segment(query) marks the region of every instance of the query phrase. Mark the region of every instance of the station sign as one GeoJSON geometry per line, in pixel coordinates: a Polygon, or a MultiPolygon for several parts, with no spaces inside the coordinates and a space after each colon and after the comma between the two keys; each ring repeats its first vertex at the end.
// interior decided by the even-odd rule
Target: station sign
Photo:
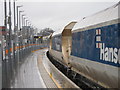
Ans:
{"type": "Polygon", "coordinates": [[[34,36],[35,40],[36,39],[42,38],[42,36],[34,36]]]}
{"type": "Polygon", "coordinates": [[[7,31],[6,33],[6,29],[5,26],[0,26],[0,34],[2,35],[6,35],[7,31]]]}

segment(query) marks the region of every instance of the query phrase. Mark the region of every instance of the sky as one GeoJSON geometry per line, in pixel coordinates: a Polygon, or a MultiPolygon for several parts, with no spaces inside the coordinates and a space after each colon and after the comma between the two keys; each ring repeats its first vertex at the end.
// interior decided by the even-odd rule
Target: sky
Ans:
{"type": "MultiPolygon", "coordinates": [[[[117,3],[120,0],[100,0],[98,3],[98,0],[90,0],[89,2],[86,0],[54,0],[36,0],[17,0],[16,3],[16,5],[23,5],[23,7],[19,9],[22,10],[24,10],[24,13],[28,19],[31,23],[33,25],[40,30],[44,28],[51,28],[55,31],[58,31],[68,24],[69,22],[74,21],[78,21],[84,17],[91,16],[91,15],[96,13],[109,7],[117,3]]],[[[3,0],[0,0],[0,26],[3,25],[4,19],[3,20],[4,16],[3,10],[4,12],[3,5],[3,0]]],[[[12,19],[13,21],[13,18],[12,19]]]]}

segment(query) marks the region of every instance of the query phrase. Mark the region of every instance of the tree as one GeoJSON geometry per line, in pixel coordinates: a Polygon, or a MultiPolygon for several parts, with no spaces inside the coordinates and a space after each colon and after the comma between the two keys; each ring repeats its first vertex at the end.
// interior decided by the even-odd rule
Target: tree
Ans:
{"type": "Polygon", "coordinates": [[[46,29],[42,29],[39,34],[41,36],[47,36],[54,32],[55,31],[50,28],[44,28],[46,29]]]}

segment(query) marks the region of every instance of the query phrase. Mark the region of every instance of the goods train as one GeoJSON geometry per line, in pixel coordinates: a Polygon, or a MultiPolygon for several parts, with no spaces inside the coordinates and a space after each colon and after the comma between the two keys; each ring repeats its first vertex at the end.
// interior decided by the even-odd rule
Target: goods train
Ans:
{"type": "Polygon", "coordinates": [[[65,27],[62,32],[63,33],[52,35],[50,36],[50,40],[49,53],[53,58],[62,64],[66,66],[70,69],[84,76],[90,80],[106,88],[120,88],[120,82],[119,84],[120,79],[119,75],[120,59],[120,20],[118,11],[120,6],[120,2],[104,10],[90,16],[86,17],[85,17],[79,22],[72,22],[66,26],[65,27]]]}

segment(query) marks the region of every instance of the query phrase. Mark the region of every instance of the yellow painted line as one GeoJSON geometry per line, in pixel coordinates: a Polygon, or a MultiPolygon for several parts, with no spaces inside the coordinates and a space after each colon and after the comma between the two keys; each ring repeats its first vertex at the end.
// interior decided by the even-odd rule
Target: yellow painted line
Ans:
{"type": "Polygon", "coordinates": [[[46,48],[41,48],[43,49],[38,49],[31,52],[33,52],[45,49],[48,49],[46,48]]]}
{"type": "MultiPolygon", "coordinates": [[[[52,73],[49,73],[47,69],[44,67],[46,71],[55,84],[60,90],[64,90],[62,88],[54,78],[53,79],[52,73]]],[[[38,51],[38,50],[34,50],[37,51],[38,51]]],[[[46,49],[45,47],[44,49],[46,49]]],[[[42,49],[38,49],[40,50],[42,49]]]]}
{"type": "Polygon", "coordinates": [[[51,78],[57,86],[58,88],[62,88],[52,76],[51,77],[51,78]]]}
{"type": "Polygon", "coordinates": [[[62,88],[53,77],[52,74],[53,73],[50,73],[45,69],[49,75],[50,77],[56,85],[58,88],[62,88]]]}
{"type": "Polygon", "coordinates": [[[45,69],[46,71],[50,77],[56,85],[59,89],[60,87],[60,90],[62,89],[62,88],[53,77],[51,72],[50,74],[46,68],[45,69]]]}

